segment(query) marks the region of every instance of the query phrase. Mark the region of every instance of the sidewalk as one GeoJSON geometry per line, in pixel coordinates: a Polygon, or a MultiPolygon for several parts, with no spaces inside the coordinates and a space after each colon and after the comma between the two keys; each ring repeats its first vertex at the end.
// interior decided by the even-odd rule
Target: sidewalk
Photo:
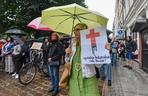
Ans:
{"type": "Polygon", "coordinates": [[[141,69],[139,69],[139,66],[137,62],[134,62],[134,66],[133,70],[130,70],[126,68],[122,65],[118,63],[118,67],[117,68],[113,67],[112,72],[113,76],[112,85],[111,87],[106,86],[105,93],[105,95],[103,96],[148,96],[148,90],[147,92],[148,86],[148,74],[146,73],[141,69]]]}

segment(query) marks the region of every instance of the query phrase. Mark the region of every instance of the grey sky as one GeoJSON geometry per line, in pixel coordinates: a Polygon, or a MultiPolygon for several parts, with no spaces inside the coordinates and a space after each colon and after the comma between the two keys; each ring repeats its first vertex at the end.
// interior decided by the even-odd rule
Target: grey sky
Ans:
{"type": "Polygon", "coordinates": [[[113,23],[114,17],[115,2],[115,0],[85,0],[86,5],[88,6],[90,10],[97,11],[108,18],[109,20],[107,27],[108,29],[112,30],[113,23]]]}

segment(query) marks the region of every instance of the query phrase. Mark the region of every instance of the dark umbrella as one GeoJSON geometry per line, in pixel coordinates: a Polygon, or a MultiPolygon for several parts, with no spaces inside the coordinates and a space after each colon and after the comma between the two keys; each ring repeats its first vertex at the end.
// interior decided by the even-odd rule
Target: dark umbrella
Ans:
{"type": "Polygon", "coordinates": [[[16,36],[13,36],[13,39],[17,41],[20,45],[23,45],[25,43],[21,40],[22,39],[16,36]]]}
{"type": "Polygon", "coordinates": [[[6,33],[6,34],[17,35],[25,35],[27,34],[23,31],[18,29],[9,29],[11,30],[7,30],[6,33]]]}

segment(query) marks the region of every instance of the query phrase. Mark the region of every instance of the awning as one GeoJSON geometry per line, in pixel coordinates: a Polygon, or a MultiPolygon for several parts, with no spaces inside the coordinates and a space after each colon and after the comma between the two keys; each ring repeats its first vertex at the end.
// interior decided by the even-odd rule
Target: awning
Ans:
{"type": "Polygon", "coordinates": [[[148,29],[148,24],[146,19],[137,19],[130,28],[132,32],[142,32],[143,30],[148,29]]]}

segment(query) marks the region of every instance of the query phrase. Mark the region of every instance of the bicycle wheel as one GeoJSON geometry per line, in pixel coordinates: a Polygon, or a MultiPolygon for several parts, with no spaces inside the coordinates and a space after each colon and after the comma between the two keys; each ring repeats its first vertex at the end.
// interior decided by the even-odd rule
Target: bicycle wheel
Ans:
{"type": "Polygon", "coordinates": [[[36,73],[36,69],[35,65],[34,65],[30,63],[27,64],[21,68],[20,72],[19,73],[19,82],[24,85],[26,85],[32,82],[35,77],[36,73]]]}

